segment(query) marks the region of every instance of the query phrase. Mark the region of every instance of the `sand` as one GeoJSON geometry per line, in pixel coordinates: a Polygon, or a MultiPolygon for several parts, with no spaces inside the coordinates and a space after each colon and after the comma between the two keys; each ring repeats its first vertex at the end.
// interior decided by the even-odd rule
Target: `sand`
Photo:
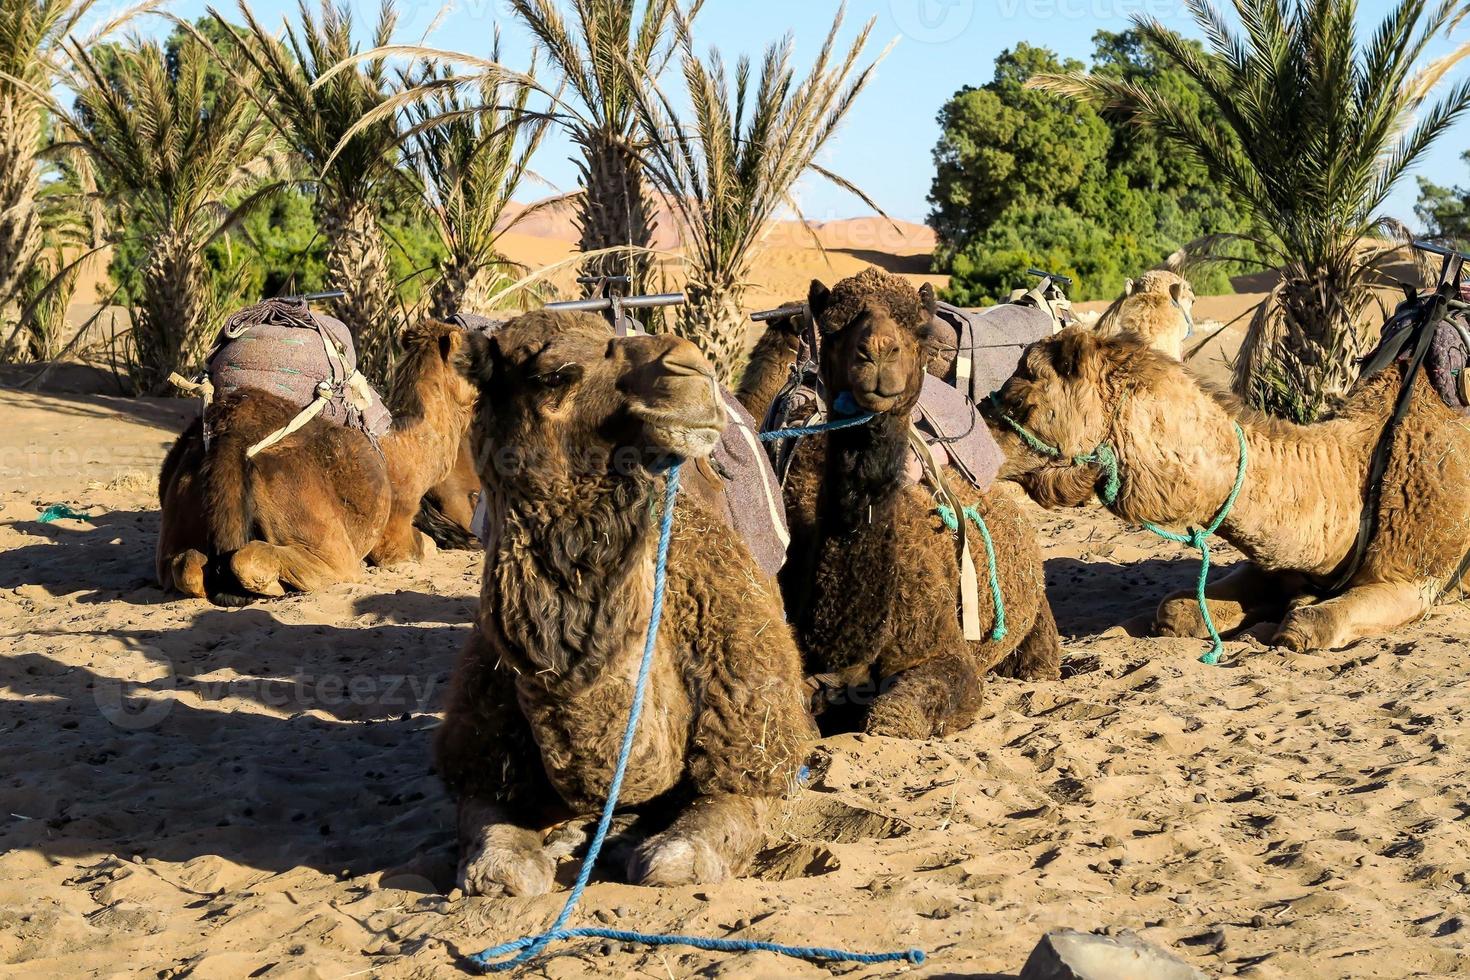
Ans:
{"type": "MultiPolygon", "coordinates": [[[[950,738],[915,742],[853,735],[824,739],[814,750],[813,781],[795,797],[753,879],[665,891],[596,880],[575,922],[867,949],[922,947],[931,957],[923,967],[834,967],[837,976],[1002,977],[1015,974],[1040,934],[1051,927],[1131,928],[1213,974],[1294,978],[1470,975],[1470,725],[1463,641],[1470,619],[1463,607],[1442,607],[1422,623],[1331,655],[1289,656],[1249,638],[1228,643],[1223,667],[1198,664],[1199,643],[1139,636],[1158,597],[1193,580],[1195,565],[1177,549],[1093,509],[1049,516],[1033,509],[1045,546],[1050,590],[1068,650],[1061,682],[991,681],[979,723],[950,738]]],[[[191,403],[0,391],[0,944],[0,974],[33,977],[457,977],[463,955],[546,925],[563,899],[470,900],[453,891],[453,810],[431,768],[429,745],[444,687],[477,595],[478,557],[456,552],[319,593],[229,611],[164,595],[153,584],[156,467],[191,403]],[[36,522],[38,511],[59,501],[90,512],[90,521],[36,522]]],[[[578,942],[557,947],[533,976],[825,977],[829,970],[760,953],[728,955],[578,942]]],[[[1220,567],[1239,557],[1219,546],[1220,567]]]]}

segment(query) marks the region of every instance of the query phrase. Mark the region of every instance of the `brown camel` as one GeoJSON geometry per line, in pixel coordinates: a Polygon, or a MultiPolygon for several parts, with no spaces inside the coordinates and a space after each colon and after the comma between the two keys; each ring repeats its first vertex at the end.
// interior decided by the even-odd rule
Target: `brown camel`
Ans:
{"type": "Polygon", "coordinates": [[[318,418],[248,459],[245,450],[292,421],[301,407],[271,392],[242,387],[208,409],[212,436],[206,450],[202,434],[203,419],[195,421],[178,439],[166,457],[160,475],[161,530],[157,551],[157,571],[161,586],[230,605],[294,591],[313,591],[356,576],[364,559],[383,566],[421,558],[433,545],[411,525],[425,488],[443,479],[468,426],[476,392],[454,364],[463,353],[465,332],[444,323],[427,322],[404,332],[404,353],[389,402],[394,411],[393,425],[376,446],[359,430],[318,418]]]}
{"type": "Polygon", "coordinates": [[[808,304],[822,331],[821,371],[825,391],[849,394],[860,411],[877,413],[873,421],[808,440],[799,450],[787,485],[793,544],[781,581],[810,673],[821,676],[847,700],[860,700],[878,690],[864,721],[869,732],[920,738],[967,727],[981,703],[983,673],[997,666],[1026,678],[1057,678],[1061,645],[1046,595],[1040,552],[1032,527],[1004,488],[982,493],[952,477],[945,481],[962,506],[977,508],[992,534],[1007,627],[1003,636],[991,635],[997,621],[986,576],[988,562],[976,526],[967,529],[980,572],[980,640],[966,641],[961,625],[958,535],[942,519],[931,490],[904,480],[911,417],[931,353],[928,347],[935,300],[930,287],[918,291],[897,277],[866,273],[840,282],[832,291],[813,281],[808,304]]]}
{"type": "Polygon", "coordinates": [[[799,353],[803,318],[798,314],[770,320],[751,352],[736,389],[737,398],[756,422],[761,423],[776,396],[789,379],[799,353]]]}
{"type": "MultiPolygon", "coordinates": [[[[1003,386],[995,408],[1071,459],[1107,443],[1116,453],[1121,488],[1110,509],[1124,521],[1174,526],[1206,524],[1223,506],[1239,468],[1236,424],[1245,433],[1247,464],[1243,488],[1218,532],[1251,560],[1208,588],[1211,615],[1222,632],[1259,622],[1280,622],[1274,642],[1297,651],[1338,648],[1420,618],[1445,593],[1458,590],[1470,544],[1470,425],[1444,405],[1422,375],[1417,379],[1411,409],[1399,430],[1379,500],[1376,534],[1365,559],[1340,595],[1325,591],[1349,565],[1367,495],[1369,460],[1404,381],[1397,365],[1361,381],[1335,417],[1307,427],[1243,411],[1235,401],[1202,385],[1177,362],[1152,350],[1134,334],[1108,338],[1070,329],[1030,347],[1015,375],[1003,386]]],[[[1104,473],[1098,464],[1075,466],[1032,451],[1013,433],[1004,436],[1008,454],[1031,459],[1021,479],[1031,496],[1045,506],[1077,506],[1091,499],[1104,473]]],[[[1207,636],[1192,590],[1165,598],[1157,614],[1158,630],[1166,635],[1207,636]]]]}
{"type": "MultiPolygon", "coordinates": [[[[592,314],[538,311],[514,319],[492,337],[471,336],[472,375],[482,394],[473,432],[489,518],[483,589],[475,630],[457,665],[436,747],[438,770],[459,802],[462,886],[469,894],[544,893],[553,884],[554,858],[542,841],[553,822],[604,805],[627,717],[652,605],[661,470],[674,458],[697,460],[712,452],[728,417],[709,364],[690,343],[669,335],[614,337],[605,322],[592,314]]],[[[638,848],[627,869],[631,882],[660,885],[715,881],[743,872],[759,846],[776,801],[792,786],[813,728],[803,700],[799,657],[774,589],[738,538],[697,493],[679,494],[668,556],[665,607],[644,709],[620,802],[668,823],[638,848]]]]}
{"type": "Polygon", "coordinates": [[[1192,308],[1195,297],[1190,283],[1177,274],[1164,270],[1150,270],[1136,279],[1126,279],[1124,294],[1102,315],[1097,325],[1099,332],[1108,336],[1129,332],[1135,333],[1156,349],[1178,360],[1183,360],[1185,342],[1193,330],[1192,308]]]}

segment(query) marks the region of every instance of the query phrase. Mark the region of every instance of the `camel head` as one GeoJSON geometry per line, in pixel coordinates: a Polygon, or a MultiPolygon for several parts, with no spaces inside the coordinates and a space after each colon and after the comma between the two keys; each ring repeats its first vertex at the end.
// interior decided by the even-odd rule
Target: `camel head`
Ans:
{"type": "Polygon", "coordinates": [[[1015,371],[982,409],[1008,459],[1008,475],[1020,482],[1037,502],[1050,507],[1081,506],[1089,501],[1106,473],[1098,463],[1076,465],[1076,459],[1094,453],[1104,442],[1116,446],[1119,440],[1118,422],[1126,403],[1147,399],[1169,376],[1168,361],[1133,333],[1104,338],[1085,327],[1071,327],[1028,346],[1015,371]],[[1028,443],[1016,429],[1019,425],[1042,443],[1060,450],[1055,457],[1028,443]]]}
{"type": "Polygon", "coordinates": [[[824,385],[831,398],[847,392],[860,410],[907,418],[918,399],[926,366],[933,355],[933,319],[937,304],[933,291],[927,283],[917,291],[902,278],[870,268],[830,289],[815,279],[811,285],[807,303],[821,333],[821,369],[824,385]]]}
{"type": "Polygon", "coordinates": [[[424,403],[437,397],[445,402],[443,407],[461,420],[461,426],[466,426],[478,392],[462,370],[470,335],[464,329],[440,321],[427,319],[404,328],[399,338],[403,354],[395,369],[389,403],[395,415],[418,415],[431,408],[424,403]]]}
{"type": "Polygon", "coordinates": [[[1193,312],[1194,292],[1188,281],[1174,273],[1164,270],[1150,270],[1136,279],[1126,279],[1124,293],[1104,320],[1109,333],[1134,332],[1157,349],[1177,359],[1182,359],[1185,342],[1193,331],[1193,312]]]}
{"type": "Polygon", "coordinates": [[[593,314],[541,310],[515,318],[491,335],[472,334],[466,372],[481,394],[475,426],[477,469],[487,486],[526,481],[542,487],[579,479],[646,475],[661,471],[671,460],[707,457],[717,444],[728,417],[710,364],[690,342],[670,335],[614,336],[608,324],[593,314]]]}

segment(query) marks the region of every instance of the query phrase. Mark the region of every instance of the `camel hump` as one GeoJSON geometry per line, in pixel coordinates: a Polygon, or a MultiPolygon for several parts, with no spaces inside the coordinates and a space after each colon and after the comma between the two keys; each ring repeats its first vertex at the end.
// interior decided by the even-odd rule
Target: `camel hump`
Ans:
{"type": "Polygon", "coordinates": [[[271,299],[240,309],[229,317],[217,338],[208,359],[208,373],[217,399],[246,387],[269,392],[303,409],[317,398],[319,385],[325,383],[332,391],[319,416],[336,424],[357,428],[375,440],[391,426],[391,416],[379,393],[358,376],[355,349],[349,329],[338,319],[310,309],[304,301],[271,299]]]}

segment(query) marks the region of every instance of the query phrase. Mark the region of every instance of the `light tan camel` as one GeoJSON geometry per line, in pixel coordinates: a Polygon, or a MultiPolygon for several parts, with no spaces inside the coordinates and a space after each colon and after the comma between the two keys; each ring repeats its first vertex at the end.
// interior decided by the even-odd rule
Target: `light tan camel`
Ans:
{"type": "Polygon", "coordinates": [[[451,325],[429,322],[408,330],[392,396],[393,423],[376,448],[363,432],[318,418],[248,459],[246,449],[289,423],[301,407],[264,390],[242,388],[209,408],[212,436],[206,450],[199,419],[180,436],[165,459],[160,476],[161,529],[157,550],[157,573],[161,586],[230,605],[293,591],[314,591],[357,576],[364,558],[379,566],[421,558],[433,543],[411,526],[423,492],[446,476],[468,426],[476,391],[456,368],[467,334],[451,325]]]}
{"type": "Polygon", "coordinates": [[[1189,282],[1177,274],[1164,270],[1151,270],[1136,278],[1126,280],[1123,294],[1103,313],[1095,328],[1104,336],[1114,336],[1126,332],[1136,333],[1156,349],[1178,360],[1183,360],[1185,342],[1193,330],[1193,307],[1195,295],[1189,282]]]}
{"type": "MultiPolygon", "coordinates": [[[[1335,418],[1306,427],[1243,411],[1234,400],[1204,387],[1176,361],[1149,348],[1134,334],[1105,338],[1073,328],[1032,346],[988,413],[1010,457],[1029,460],[1019,481],[1043,506],[1078,506],[1092,499],[1106,475],[1100,464],[1072,465],[1071,460],[1106,444],[1116,452],[1121,489],[1110,509],[1125,521],[1174,526],[1205,524],[1222,508],[1237,473],[1240,457],[1235,425],[1244,432],[1247,459],[1243,489],[1218,532],[1251,560],[1208,588],[1211,614],[1221,631],[1265,621],[1280,622],[1274,642],[1294,650],[1331,649],[1392,630],[1422,616],[1443,595],[1460,591],[1470,540],[1470,423],[1445,407],[1421,373],[1410,410],[1397,434],[1378,505],[1376,531],[1365,559],[1340,595],[1324,592],[1349,565],[1368,492],[1366,482],[1370,459],[1403,382],[1398,365],[1362,380],[1335,418]],[[1004,414],[1061,451],[1058,459],[1032,451],[1001,418],[1004,414]]],[[[1192,591],[1165,598],[1157,614],[1158,629],[1167,635],[1206,636],[1192,591]]]]}

